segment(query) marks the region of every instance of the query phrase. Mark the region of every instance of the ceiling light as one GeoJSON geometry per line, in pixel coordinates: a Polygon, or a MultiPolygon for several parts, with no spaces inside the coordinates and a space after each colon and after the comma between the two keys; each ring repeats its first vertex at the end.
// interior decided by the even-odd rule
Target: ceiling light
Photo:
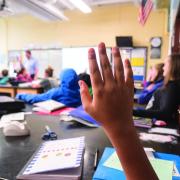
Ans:
{"type": "Polygon", "coordinates": [[[82,0],[69,0],[73,5],[84,13],[91,13],[92,11],[90,7],[82,0]]]}

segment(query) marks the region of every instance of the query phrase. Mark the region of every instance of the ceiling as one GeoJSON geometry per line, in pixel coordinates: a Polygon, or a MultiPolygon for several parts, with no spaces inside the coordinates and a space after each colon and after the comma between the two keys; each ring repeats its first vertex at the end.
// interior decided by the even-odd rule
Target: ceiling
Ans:
{"type": "MultiPolygon", "coordinates": [[[[44,20],[50,20],[48,21],[55,20],[65,20],[69,19],[62,13],[66,10],[72,10],[76,9],[75,5],[72,4],[72,1],[78,1],[76,0],[0,0],[0,7],[1,5],[0,12],[0,17],[5,16],[13,16],[23,14],[29,14],[37,17],[44,20]]],[[[96,6],[102,6],[111,4],[128,3],[134,3],[138,4],[139,0],[84,0],[84,1],[89,7],[96,6]]]]}

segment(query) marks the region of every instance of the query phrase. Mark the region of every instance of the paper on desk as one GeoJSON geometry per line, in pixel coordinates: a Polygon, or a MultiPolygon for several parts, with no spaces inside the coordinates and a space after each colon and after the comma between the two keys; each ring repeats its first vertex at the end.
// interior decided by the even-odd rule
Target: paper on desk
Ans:
{"type": "Polygon", "coordinates": [[[140,137],[141,140],[148,141],[160,142],[161,143],[172,142],[176,140],[176,137],[169,135],[161,135],[157,134],[145,133],[139,133],[140,137]]]}
{"type": "Polygon", "coordinates": [[[123,171],[122,165],[121,164],[119,160],[116,152],[114,152],[104,163],[103,165],[110,168],[114,168],[114,169],[123,171]]]}
{"type": "MultiPolygon", "coordinates": [[[[158,159],[150,159],[150,162],[157,175],[160,180],[172,180],[173,170],[174,163],[171,161],[164,160],[158,159]]],[[[107,167],[116,169],[117,170],[121,170],[121,171],[123,170],[120,162],[116,153],[115,151],[105,162],[103,165],[107,167]]]]}
{"type": "Polygon", "coordinates": [[[168,134],[178,136],[180,136],[177,131],[176,129],[165,128],[161,128],[155,127],[156,128],[152,128],[148,131],[151,133],[157,133],[168,134]]]}
{"type": "MultiPolygon", "coordinates": [[[[104,166],[111,167],[112,165],[115,169],[123,171],[123,169],[116,153],[115,151],[104,164],[104,166]]],[[[154,151],[154,149],[152,148],[144,148],[145,152],[149,159],[150,158],[154,158],[154,155],[152,155],[154,151]]]]}

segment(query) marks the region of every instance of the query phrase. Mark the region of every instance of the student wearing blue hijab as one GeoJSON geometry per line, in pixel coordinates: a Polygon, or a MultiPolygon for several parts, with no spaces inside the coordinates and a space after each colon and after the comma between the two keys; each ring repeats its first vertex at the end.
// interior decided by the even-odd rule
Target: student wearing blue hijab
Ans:
{"type": "Polygon", "coordinates": [[[64,104],[67,106],[74,107],[81,105],[81,101],[78,82],[79,79],[76,73],[73,69],[66,69],[60,73],[60,78],[61,82],[59,87],[58,88],[54,88],[45,93],[41,94],[34,95],[32,94],[17,94],[16,98],[24,101],[25,102],[32,104],[38,102],[45,101],[51,99],[55,100],[64,104]]]}

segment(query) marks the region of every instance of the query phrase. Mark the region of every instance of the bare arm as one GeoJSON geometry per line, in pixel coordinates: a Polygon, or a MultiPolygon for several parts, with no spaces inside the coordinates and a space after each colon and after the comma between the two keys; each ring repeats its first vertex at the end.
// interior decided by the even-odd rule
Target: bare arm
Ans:
{"type": "Polygon", "coordinates": [[[100,61],[102,70],[102,78],[97,64],[96,57],[94,49],[90,49],[88,54],[91,80],[93,91],[93,100],[89,93],[87,85],[82,81],[79,82],[80,86],[81,96],[84,109],[92,116],[101,123],[107,135],[111,141],[117,152],[119,158],[121,162],[126,175],[127,179],[140,180],[148,179],[152,180],[157,179],[157,177],[150,164],[141,145],[132,122],[133,95],[133,75],[132,70],[130,64],[128,60],[125,61],[124,68],[122,62],[118,48],[113,48],[112,52],[114,60],[114,75],[113,75],[106,52],[104,43],[100,43],[98,48],[99,50],[100,61]]]}

